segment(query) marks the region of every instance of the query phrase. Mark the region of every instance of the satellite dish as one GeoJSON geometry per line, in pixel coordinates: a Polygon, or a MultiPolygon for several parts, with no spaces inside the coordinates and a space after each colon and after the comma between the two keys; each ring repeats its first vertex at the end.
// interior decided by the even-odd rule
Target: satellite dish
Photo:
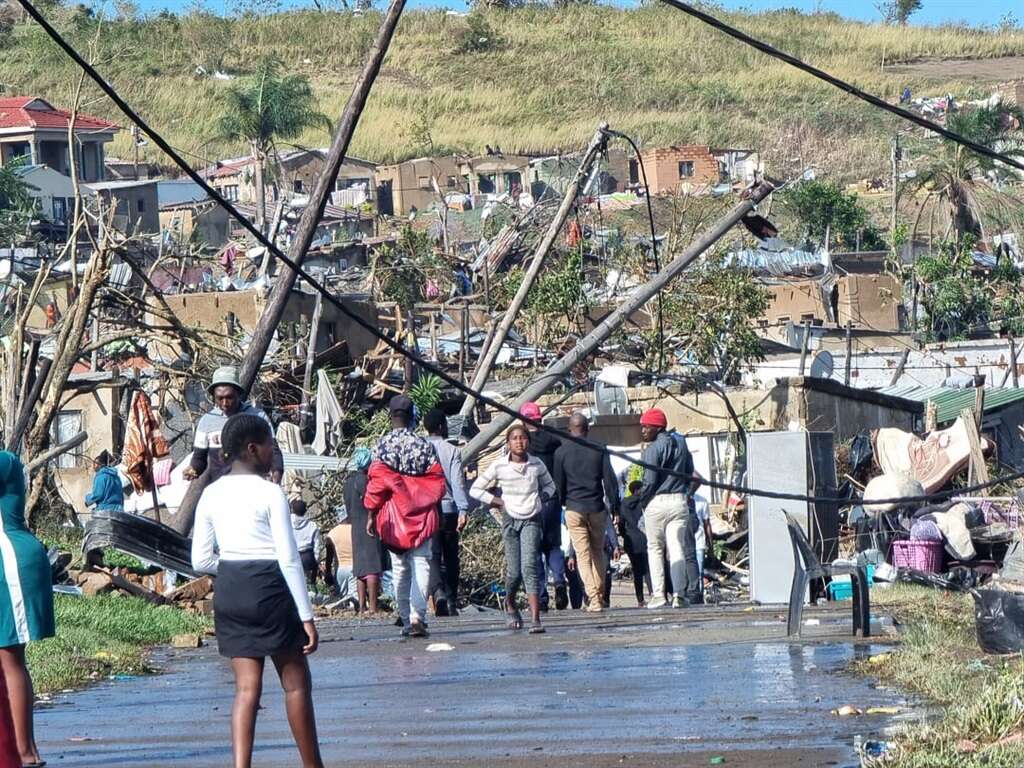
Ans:
{"type": "Polygon", "coordinates": [[[599,380],[595,382],[594,390],[595,410],[598,415],[618,415],[627,413],[629,403],[625,388],[608,384],[599,380]]]}
{"type": "Polygon", "coordinates": [[[809,376],[814,378],[831,379],[834,372],[834,360],[832,354],[826,350],[820,350],[813,355],[811,362],[809,376]]]}

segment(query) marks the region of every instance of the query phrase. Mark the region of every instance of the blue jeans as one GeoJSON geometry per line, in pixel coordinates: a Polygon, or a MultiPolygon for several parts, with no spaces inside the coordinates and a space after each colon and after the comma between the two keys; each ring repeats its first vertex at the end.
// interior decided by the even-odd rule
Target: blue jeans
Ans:
{"type": "Polygon", "coordinates": [[[555,588],[565,586],[567,581],[564,554],[560,546],[546,551],[541,551],[538,555],[538,572],[540,576],[540,590],[539,594],[542,605],[549,603],[548,583],[549,577],[555,588]]]}

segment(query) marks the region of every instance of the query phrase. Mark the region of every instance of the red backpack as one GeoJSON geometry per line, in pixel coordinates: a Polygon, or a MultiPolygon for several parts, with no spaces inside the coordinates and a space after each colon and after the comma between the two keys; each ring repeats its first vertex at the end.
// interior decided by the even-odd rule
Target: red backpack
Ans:
{"type": "Polygon", "coordinates": [[[424,475],[402,475],[380,461],[375,461],[369,466],[367,487],[364,497],[364,504],[369,511],[377,510],[375,520],[377,534],[386,547],[399,553],[414,549],[429,539],[439,528],[438,505],[445,494],[445,478],[441,465],[435,461],[424,475]]]}

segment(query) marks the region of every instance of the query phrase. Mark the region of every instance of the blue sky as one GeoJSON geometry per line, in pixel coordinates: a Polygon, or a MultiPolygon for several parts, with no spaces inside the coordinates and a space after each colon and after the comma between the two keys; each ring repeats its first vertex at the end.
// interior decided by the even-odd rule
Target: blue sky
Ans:
{"type": "MultiPolygon", "coordinates": [[[[1019,24],[1024,22],[1024,5],[1018,0],[922,0],[924,7],[911,19],[914,24],[936,24],[965,21],[973,26],[996,26],[1006,14],[1012,13],[1019,24]]],[[[860,20],[877,21],[879,17],[874,0],[718,0],[731,9],[766,10],[784,8],[796,8],[809,12],[817,10],[832,11],[860,20]]],[[[191,0],[137,0],[138,6],[145,12],[169,8],[175,10],[184,10],[191,4],[191,0]]],[[[446,7],[462,10],[467,7],[467,0],[409,0],[410,7],[446,7]]],[[[206,0],[203,4],[215,11],[235,4],[230,0],[206,0]]],[[[314,5],[310,0],[279,0],[283,6],[314,5]]],[[[637,0],[600,0],[621,5],[631,5],[637,0]]],[[[375,0],[375,6],[385,6],[388,0],[375,0]]],[[[339,6],[340,2],[327,0],[326,6],[339,6]]]]}
{"type": "MultiPolygon", "coordinates": [[[[974,26],[986,26],[997,25],[1005,14],[1013,13],[1019,23],[1024,21],[1024,5],[1018,0],[971,0],[967,3],[962,0],[922,0],[922,9],[911,18],[912,23],[925,24],[966,21],[974,26]]],[[[863,20],[879,20],[879,15],[872,0],[743,0],[739,2],[728,0],[723,4],[730,8],[749,8],[755,10],[786,8],[797,8],[808,11],[819,9],[826,11],[834,11],[843,15],[863,20]]]]}

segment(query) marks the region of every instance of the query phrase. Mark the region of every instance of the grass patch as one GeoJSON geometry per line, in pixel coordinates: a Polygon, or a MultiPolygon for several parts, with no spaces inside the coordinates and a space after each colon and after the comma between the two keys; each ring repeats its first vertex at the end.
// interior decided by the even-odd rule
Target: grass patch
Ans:
{"type": "MultiPolygon", "coordinates": [[[[603,5],[529,6],[509,12],[480,10],[470,20],[450,17],[439,9],[412,9],[404,14],[351,146],[352,154],[381,162],[412,157],[417,151],[413,128],[426,114],[435,150],[481,152],[486,144],[501,146],[507,153],[581,149],[601,119],[651,145],[681,142],[753,147],[763,152],[768,170],[779,177],[813,164],[846,180],[888,173],[890,137],[898,122],[671,9],[653,4],[631,9],[603,5]],[[478,50],[454,53],[469,34],[478,50]]],[[[277,55],[289,71],[309,75],[323,112],[333,117],[339,114],[381,18],[378,12],[362,15],[297,9],[266,16],[221,17],[200,12],[135,20],[105,21],[101,27],[69,6],[47,8],[52,21],[84,50],[94,39],[101,72],[157,129],[201,166],[203,158],[244,154],[246,148],[217,141],[215,127],[227,83],[194,74],[197,66],[244,75],[262,55],[277,55]]],[[[906,85],[917,95],[988,96],[992,86],[964,76],[925,76],[892,70],[889,65],[932,58],[988,58],[1024,54],[1024,38],[1018,33],[956,27],[894,27],[846,20],[828,13],[715,11],[730,22],[884,98],[896,100],[906,85]]],[[[0,43],[6,92],[36,94],[66,104],[76,69],[34,25],[25,24],[0,43]]],[[[124,123],[114,107],[91,86],[83,109],[124,123]]],[[[326,145],[326,131],[309,130],[297,143],[304,146],[326,145]]],[[[110,153],[130,157],[131,137],[122,130],[110,153]]],[[[146,160],[165,161],[151,145],[142,148],[146,160]]]]}
{"type": "Polygon", "coordinates": [[[942,714],[931,724],[910,726],[896,737],[893,750],[886,764],[903,768],[1015,768],[1024,764],[1024,659],[1021,655],[988,656],[979,649],[974,632],[973,599],[969,596],[912,586],[898,585],[886,590],[872,590],[873,605],[892,614],[906,628],[900,645],[880,663],[861,662],[859,668],[887,683],[911,690],[942,706],[942,714]]]}
{"type": "Polygon", "coordinates": [[[37,692],[42,693],[77,687],[110,675],[144,673],[150,671],[145,662],[145,652],[149,647],[167,643],[177,634],[202,633],[209,625],[208,620],[169,606],[155,606],[137,598],[112,595],[83,598],[55,595],[57,636],[28,646],[28,661],[37,692]]]}

